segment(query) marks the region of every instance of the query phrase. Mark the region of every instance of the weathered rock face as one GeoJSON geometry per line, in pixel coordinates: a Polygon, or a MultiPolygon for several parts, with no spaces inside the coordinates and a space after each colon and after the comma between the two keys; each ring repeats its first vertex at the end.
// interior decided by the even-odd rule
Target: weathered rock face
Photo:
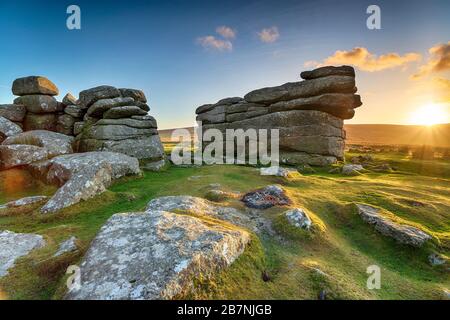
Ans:
{"type": "Polygon", "coordinates": [[[13,94],[18,96],[36,94],[40,94],[54,96],[59,94],[59,90],[51,81],[44,77],[40,76],[31,76],[17,79],[13,82],[12,90],[13,94]]]}
{"type": "MultiPolygon", "coordinates": [[[[307,72],[302,74],[306,81],[285,84],[281,86],[256,90],[247,94],[244,98],[232,98],[224,99],[216,103],[200,106],[196,111],[198,121],[202,121],[203,130],[218,129],[225,135],[227,129],[268,129],[279,129],[280,163],[292,164],[327,165],[343,159],[346,135],[343,129],[343,120],[352,118],[355,113],[354,109],[362,105],[360,96],[354,94],[356,90],[354,68],[347,66],[341,67],[326,67],[307,72]]],[[[203,142],[204,149],[209,142],[203,142]]]]}
{"type": "Polygon", "coordinates": [[[9,120],[1,116],[0,117],[0,143],[4,141],[7,138],[21,133],[22,129],[17,125],[9,120]]]}
{"type": "Polygon", "coordinates": [[[117,214],[110,218],[97,235],[81,264],[81,288],[68,293],[66,299],[106,299],[110,300],[131,299],[153,300],[158,299],[171,299],[190,292],[193,287],[194,279],[199,276],[208,277],[233,263],[237,257],[241,255],[250,239],[249,234],[241,229],[230,229],[211,222],[205,223],[201,219],[186,215],[182,215],[164,211],[149,210],[146,212],[117,214]]]}
{"type": "Polygon", "coordinates": [[[411,226],[399,224],[381,215],[379,209],[368,205],[358,204],[357,205],[358,212],[364,221],[374,226],[377,231],[386,236],[394,239],[400,243],[416,247],[421,247],[426,242],[431,239],[430,235],[417,228],[411,226]]]}
{"type": "Polygon", "coordinates": [[[49,131],[41,130],[36,130],[34,131],[30,131],[24,132],[8,138],[4,142],[3,140],[3,145],[28,145],[35,146],[43,148],[46,152],[49,158],[54,157],[58,155],[68,154],[73,153],[72,145],[74,138],[69,136],[49,131]]]}
{"type": "Polygon", "coordinates": [[[8,231],[0,231],[0,277],[6,276],[10,268],[14,267],[15,261],[19,258],[29,254],[33,250],[41,248],[45,245],[45,241],[42,236],[34,234],[24,234],[16,233],[8,231]]]}
{"type": "Polygon", "coordinates": [[[24,119],[26,113],[26,109],[25,106],[21,105],[13,104],[8,104],[4,105],[0,105],[0,117],[3,117],[13,122],[22,122],[24,119]]]}

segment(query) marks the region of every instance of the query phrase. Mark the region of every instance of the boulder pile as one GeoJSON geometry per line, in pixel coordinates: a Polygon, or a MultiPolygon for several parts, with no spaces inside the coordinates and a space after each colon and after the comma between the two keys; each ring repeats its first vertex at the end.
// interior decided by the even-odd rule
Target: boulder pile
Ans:
{"type": "Polygon", "coordinates": [[[201,121],[203,130],[212,129],[218,129],[225,135],[227,129],[269,129],[279,129],[280,163],[292,164],[328,165],[344,158],[345,134],[343,124],[345,119],[351,119],[355,113],[354,109],[362,105],[360,96],[355,94],[357,90],[355,83],[355,70],[349,66],[333,67],[329,66],[301,73],[304,81],[289,83],[280,86],[264,88],[250,92],[242,98],[236,97],[223,99],[214,104],[203,105],[196,109],[197,121],[201,121]]]}
{"type": "Polygon", "coordinates": [[[17,79],[13,82],[12,89],[13,94],[19,97],[14,100],[14,105],[7,107],[17,116],[16,121],[21,123],[20,116],[24,114],[23,121],[23,127],[25,131],[36,130],[41,130],[56,131],[57,113],[62,112],[62,104],[57,101],[54,96],[59,95],[59,90],[51,81],[44,77],[38,76],[31,76],[17,79]],[[23,112],[25,107],[25,114],[23,112]]]}
{"type": "MultiPolygon", "coordinates": [[[[150,109],[147,103],[147,99],[143,91],[135,89],[120,88],[104,85],[85,90],[79,93],[79,100],[68,92],[60,103],[54,97],[60,93],[55,84],[45,77],[39,76],[31,76],[17,79],[13,82],[12,89],[13,94],[19,96],[15,99],[13,104],[0,105],[0,143],[10,137],[15,136],[25,131],[39,131],[56,132],[71,137],[76,136],[74,152],[104,151],[119,152],[139,159],[144,168],[152,170],[158,170],[165,165],[163,148],[158,133],[156,120],[147,114],[150,109]]],[[[33,143],[21,143],[19,144],[33,145],[33,143]]]]}
{"type": "Polygon", "coordinates": [[[134,89],[119,89],[109,86],[101,86],[86,90],[80,93],[77,111],[84,113],[83,122],[75,123],[74,132],[78,135],[76,139],[77,148],[79,152],[98,151],[109,151],[122,153],[137,158],[145,166],[150,169],[157,169],[164,165],[164,152],[157,129],[157,122],[153,117],[148,115],[149,108],[145,95],[142,91],[134,89]]]}

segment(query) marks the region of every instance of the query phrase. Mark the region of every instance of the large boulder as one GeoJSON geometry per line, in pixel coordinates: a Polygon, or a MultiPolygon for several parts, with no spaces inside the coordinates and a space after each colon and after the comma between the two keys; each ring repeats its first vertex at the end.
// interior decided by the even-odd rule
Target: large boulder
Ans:
{"type": "Polygon", "coordinates": [[[14,267],[16,260],[20,258],[29,254],[33,250],[38,249],[43,247],[46,243],[44,239],[41,235],[33,234],[15,233],[10,231],[4,230],[6,231],[0,231],[0,278],[8,275],[8,270],[14,267]]]}
{"type": "Polygon", "coordinates": [[[0,144],[5,139],[11,136],[13,136],[22,133],[22,129],[16,124],[5,118],[1,116],[0,117],[0,144]]]}
{"type": "Polygon", "coordinates": [[[397,242],[415,247],[421,247],[426,242],[432,238],[430,235],[415,227],[398,223],[391,220],[381,214],[380,209],[375,207],[363,204],[356,204],[358,213],[365,222],[374,226],[377,231],[386,236],[395,239],[397,242]]]}
{"type": "Polygon", "coordinates": [[[147,300],[172,299],[189,293],[194,287],[194,280],[199,277],[206,278],[215,275],[218,271],[231,265],[243,252],[250,239],[248,232],[236,228],[232,229],[211,221],[206,222],[199,218],[165,211],[149,210],[145,212],[139,212],[116,214],[110,218],[93,241],[81,264],[81,288],[70,291],[65,298],[75,300],[84,300],[105,299],[112,300],[135,299],[147,300]]]}
{"type": "Polygon", "coordinates": [[[33,113],[37,114],[46,113],[53,113],[59,111],[59,106],[57,101],[54,97],[46,95],[26,95],[17,98],[14,100],[14,104],[23,105],[26,107],[27,111],[33,113]]]}
{"type": "Polygon", "coordinates": [[[16,167],[23,166],[30,164],[37,161],[44,160],[48,158],[48,152],[43,148],[37,146],[29,145],[0,145],[0,170],[4,170],[16,167]]]}
{"type": "Polygon", "coordinates": [[[0,117],[3,117],[13,122],[22,122],[24,119],[26,113],[26,109],[25,106],[21,105],[13,104],[7,104],[3,105],[0,105],[0,117]]]}
{"type": "Polygon", "coordinates": [[[355,82],[355,78],[350,76],[333,76],[335,75],[306,81],[289,83],[276,87],[271,87],[259,89],[248,93],[244,98],[247,102],[264,103],[266,104],[295,99],[320,95],[327,93],[337,93],[352,94],[356,92],[355,82]]]}
{"type": "Polygon", "coordinates": [[[61,186],[69,180],[75,175],[87,168],[91,167],[104,162],[111,166],[113,180],[126,176],[139,175],[141,173],[138,160],[125,154],[109,152],[88,152],[86,153],[78,153],[58,156],[44,163],[35,164],[39,169],[40,175],[45,177],[45,182],[61,186]]]}
{"type": "Polygon", "coordinates": [[[58,155],[67,154],[73,153],[72,145],[74,138],[69,136],[54,132],[42,130],[36,130],[32,131],[28,131],[8,138],[3,142],[3,145],[32,145],[40,147],[46,150],[48,157],[54,157],[58,155]]]}
{"type": "Polygon", "coordinates": [[[17,79],[13,82],[12,90],[13,94],[18,96],[35,94],[39,94],[55,96],[59,94],[58,88],[48,79],[44,77],[40,76],[31,76],[17,79]]]}
{"type": "Polygon", "coordinates": [[[81,170],[72,173],[70,178],[52,197],[40,210],[42,214],[54,213],[66,208],[83,200],[87,200],[103,193],[110,184],[112,179],[112,170],[111,165],[105,162],[99,162],[85,167],[81,170]]]}
{"type": "Polygon", "coordinates": [[[53,213],[84,200],[91,198],[104,192],[111,182],[124,176],[141,174],[138,160],[120,153],[104,152],[93,152],[59,156],[47,161],[35,163],[29,166],[31,173],[37,178],[44,180],[44,182],[57,185],[61,187],[40,211],[43,213],[53,213]]]}
{"type": "Polygon", "coordinates": [[[85,90],[80,92],[79,97],[79,105],[84,109],[88,108],[94,103],[99,100],[104,99],[116,98],[120,96],[120,92],[116,87],[109,86],[103,85],[105,86],[100,86],[85,90]]]}
{"type": "Polygon", "coordinates": [[[56,114],[52,113],[44,114],[36,114],[29,112],[28,112],[25,117],[24,122],[24,130],[27,131],[38,130],[55,131],[56,129],[56,114]]]}
{"type": "Polygon", "coordinates": [[[64,114],[57,117],[56,133],[57,132],[65,135],[72,136],[73,136],[73,126],[77,119],[67,114],[64,114]]]}

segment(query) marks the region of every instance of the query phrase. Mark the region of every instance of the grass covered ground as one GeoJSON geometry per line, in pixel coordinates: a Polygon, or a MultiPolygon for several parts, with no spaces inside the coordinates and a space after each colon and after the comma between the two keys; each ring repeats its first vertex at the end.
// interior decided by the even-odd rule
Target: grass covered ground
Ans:
{"type": "MultiPolygon", "coordinates": [[[[321,291],[326,290],[329,299],[442,299],[444,288],[450,288],[450,275],[443,267],[431,267],[426,259],[431,251],[450,255],[450,161],[424,161],[412,160],[397,154],[376,154],[375,159],[382,162],[388,162],[398,170],[393,173],[368,173],[354,178],[328,173],[328,167],[292,180],[260,176],[256,168],[239,166],[209,166],[186,168],[171,167],[160,173],[146,172],[143,178],[135,179],[126,178],[116,183],[105,194],[74,206],[58,214],[42,216],[35,212],[0,217],[0,230],[43,234],[49,245],[19,260],[8,276],[0,279],[0,298],[19,299],[57,299],[63,296],[65,289],[65,270],[70,265],[79,263],[90,242],[104,222],[114,213],[143,210],[148,201],[158,196],[171,195],[205,196],[209,183],[220,183],[223,190],[245,192],[271,184],[281,184],[297,206],[305,208],[320,227],[312,234],[297,231],[288,225],[281,215],[288,208],[273,208],[265,211],[264,215],[271,220],[278,236],[253,237],[251,244],[243,255],[228,269],[221,272],[213,279],[196,279],[197,290],[185,298],[209,299],[316,299],[321,291]],[[384,237],[362,222],[353,205],[356,201],[380,207],[395,220],[416,226],[431,234],[434,239],[423,249],[414,249],[404,246],[384,237]],[[60,242],[73,235],[79,238],[80,252],[51,259],[60,242]],[[366,268],[372,264],[381,267],[381,290],[366,289],[366,268]],[[264,282],[263,273],[269,280],[264,282]]],[[[35,183],[22,170],[0,172],[0,203],[28,195],[51,194],[55,189],[35,183]]],[[[242,204],[237,200],[229,200],[222,204],[242,208],[242,204]]]]}

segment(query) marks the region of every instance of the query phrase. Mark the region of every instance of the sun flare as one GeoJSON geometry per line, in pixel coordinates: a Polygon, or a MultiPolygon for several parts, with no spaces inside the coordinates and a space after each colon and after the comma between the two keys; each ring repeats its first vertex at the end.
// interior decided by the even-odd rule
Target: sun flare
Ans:
{"type": "Polygon", "coordinates": [[[411,116],[411,121],[410,119],[411,124],[422,125],[432,126],[433,125],[443,123],[447,123],[449,115],[444,106],[440,104],[429,104],[421,107],[414,111],[414,112],[411,116]]]}

